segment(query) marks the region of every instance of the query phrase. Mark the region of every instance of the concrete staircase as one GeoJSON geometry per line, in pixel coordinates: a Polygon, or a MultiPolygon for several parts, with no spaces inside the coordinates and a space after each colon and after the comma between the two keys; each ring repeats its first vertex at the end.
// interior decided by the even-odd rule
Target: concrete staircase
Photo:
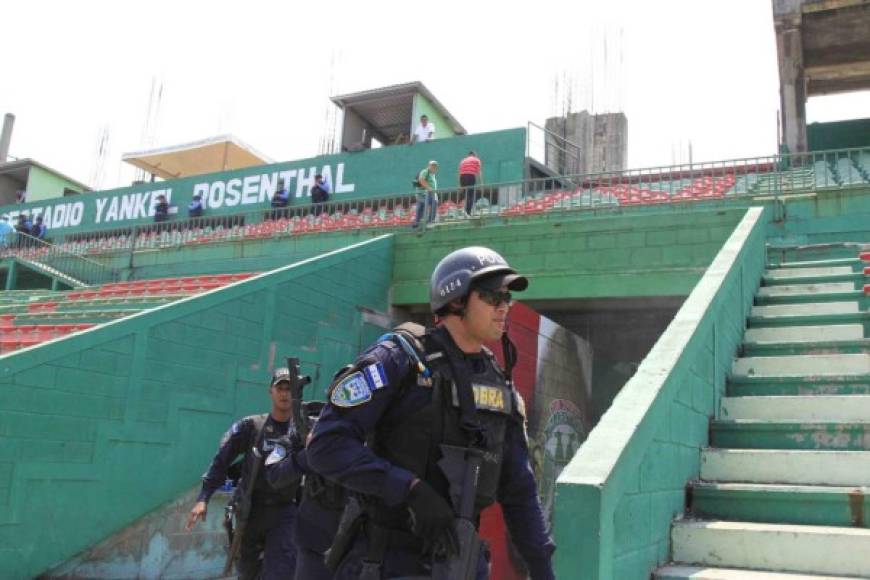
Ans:
{"type": "Polygon", "coordinates": [[[701,455],[701,480],[687,487],[687,517],[674,522],[672,530],[672,564],[656,570],[654,577],[663,580],[685,579],[722,580],[731,579],[870,578],[870,338],[870,315],[864,286],[866,265],[856,258],[784,263],[766,272],[744,338],[743,353],[734,363],[726,397],[722,398],[719,416],[710,423],[710,446],[701,455]]]}

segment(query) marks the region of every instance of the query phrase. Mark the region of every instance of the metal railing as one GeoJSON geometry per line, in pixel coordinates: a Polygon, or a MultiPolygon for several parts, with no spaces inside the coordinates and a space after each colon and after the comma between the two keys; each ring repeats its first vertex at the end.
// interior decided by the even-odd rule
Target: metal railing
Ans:
{"type": "Polygon", "coordinates": [[[62,246],[55,245],[21,232],[13,232],[0,239],[0,258],[15,258],[49,275],[60,274],[59,278],[66,277],[87,285],[93,285],[119,281],[119,272],[99,262],[75,253],[62,246]]]}
{"type": "Polygon", "coordinates": [[[757,157],[711,162],[654,167],[600,173],[567,175],[438,190],[436,200],[419,192],[396,194],[373,198],[332,201],[321,204],[294,205],[283,208],[267,208],[231,215],[214,215],[136,226],[72,234],[65,237],[62,246],[67,255],[147,250],[172,246],[244,239],[272,238],[326,231],[409,229],[416,223],[418,211],[422,216],[417,229],[421,231],[433,209],[436,223],[461,222],[479,218],[511,219],[519,216],[597,210],[617,210],[634,206],[771,196],[816,191],[834,188],[870,187],[870,148],[757,157]]]}

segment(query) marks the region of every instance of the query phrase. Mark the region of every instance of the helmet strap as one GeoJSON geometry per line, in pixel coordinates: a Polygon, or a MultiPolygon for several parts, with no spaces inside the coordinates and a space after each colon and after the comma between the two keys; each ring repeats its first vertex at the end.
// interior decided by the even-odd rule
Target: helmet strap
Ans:
{"type": "Polygon", "coordinates": [[[508,323],[506,320],[505,330],[501,337],[504,364],[505,368],[505,377],[508,383],[512,385],[512,371],[516,363],[518,356],[517,349],[514,343],[510,339],[508,335],[508,323]]]}

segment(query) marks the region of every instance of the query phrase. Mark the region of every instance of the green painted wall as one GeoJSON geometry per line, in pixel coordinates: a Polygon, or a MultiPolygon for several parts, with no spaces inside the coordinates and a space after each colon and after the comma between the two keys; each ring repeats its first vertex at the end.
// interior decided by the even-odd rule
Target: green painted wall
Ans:
{"type": "Polygon", "coordinates": [[[31,166],[28,174],[27,193],[27,198],[30,203],[34,202],[64,197],[64,189],[70,189],[82,193],[82,188],[77,184],[49,171],[47,171],[37,166],[31,166]]]}
{"type": "Polygon", "coordinates": [[[186,208],[195,192],[203,194],[207,204],[206,215],[228,215],[257,211],[259,222],[263,217],[257,210],[267,208],[279,177],[284,177],[293,204],[309,203],[308,181],[318,172],[329,175],[333,188],[332,201],[379,197],[412,193],[411,180],[433,158],[443,165],[438,184],[444,189],[458,186],[457,164],[470,148],[477,149],[487,166],[487,179],[489,183],[523,180],[525,128],[514,129],[445,139],[413,146],[396,146],[358,152],[324,156],[233,171],[139,185],[46,202],[0,207],[0,213],[8,213],[13,220],[23,210],[32,216],[44,214],[52,237],[80,231],[105,230],[139,224],[150,224],[153,220],[152,204],[159,194],[165,194],[177,211],[171,219],[186,219],[186,208]]]}
{"type": "Polygon", "coordinates": [[[768,230],[768,237],[772,247],[820,244],[835,242],[867,242],[870,238],[870,191],[864,187],[799,195],[784,198],[780,209],[771,220],[768,230]]]}
{"type": "Polygon", "coordinates": [[[410,129],[411,134],[417,126],[422,115],[427,115],[429,121],[434,123],[436,129],[435,140],[451,137],[456,135],[446,117],[439,112],[426,97],[420,94],[416,94],[414,98],[412,125],[410,129]]]}
{"type": "Polygon", "coordinates": [[[237,417],[269,409],[266,381],[282,356],[297,355],[303,360],[303,371],[316,377],[311,397],[320,397],[335,368],[354,357],[369,334],[357,306],[385,311],[392,264],[393,239],[384,237],[303,262],[228,287],[176,302],[26,351],[0,356],[0,578],[30,577],[64,561],[189,489],[204,471],[222,433],[237,417]]]}
{"type": "Polygon", "coordinates": [[[485,245],[502,252],[512,265],[530,277],[530,289],[523,293],[522,301],[612,297],[687,295],[743,214],[742,210],[730,209],[711,211],[696,207],[661,208],[655,213],[632,213],[595,216],[579,214],[565,214],[544,220],[537,218],[511,220],[506,226],[437,228],[420,237],[413,235],[397,235],[393,304],[418,304],[428,302],[428,280],[436,262],[452,250],[465,245],[485,245]]]}
{"type": "Polygon", "coordinates": [[[671,520],[684,511],[686,482],[699,476],[701,448],[708,444],[708,421],[718,408],[732,360],[742,341],[745,321],[765,267],[765,220],[761,208],[749,210],[672,322],[561,475],[557,484],[555,523],[557,577],[581,580],[646,580],[655,566],[669,560],[671,520]]]}
{"type": "Polygon", "coordinates": [[[816,151],[870,146],[870,119],[854,119],[850,120],[824,123],[812,123],[807,125],[807,138],[810,151],[816,151]]]}
{"type": "MultiPolygon", "coordinates": [[[[405,228],[395,232],[397,248],[392,303],[398,305],[422,304],[428,302],[428,279],[436,262],[452,250],[465,245],[488,245],[504,253],[512,263],[532,277],[533,284],[523,300],[547,300],[610,297],[687,295],[742,215],[742,208],[696,205],[688,207],[658,207],[653,211],[599,214],[570,213],[542,218],[519,219],[462,224],[428,230],[423,234],[412,233],[405,228]]],[[[281,238],[180,246],[134,253],[132,270],[128,269],[130,258],[129,252],[102,259],[113,267],[124,269],[122,277],[140,279],[226,272],[261,271],[377,236],[375,231],[360,230],[349,232],[331,232],[281,238]]]]}

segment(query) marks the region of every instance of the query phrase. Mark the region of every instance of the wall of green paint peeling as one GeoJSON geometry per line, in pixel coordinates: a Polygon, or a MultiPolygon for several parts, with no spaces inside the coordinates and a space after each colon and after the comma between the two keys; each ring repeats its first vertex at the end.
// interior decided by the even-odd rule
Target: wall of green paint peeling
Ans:
{"type": "Polygon", "coordinates": [[[0,358],[0,578],[30,577],[62,562],[194,486],[210,459],[221,434],[237,417],[269,409],[266,384],[272,367],[289,354],[301,357],[304,371],[317,376],[311,396],[320,396],[335,368],[354,357],[364,340],[370,340],[374,331],[362,322],[358,305],[385,311],[392,266],[393,239],[382,238],[304,262],[243,283],[172,304],[92,330],[82,335],[0,358]]]}
{"type": "MultiPolygon", "coordinates": [[[[700,448],[707,444],[708,421],[718,407],[732,359],[742,340],[745,320],[765,266],[765,223],[761,219],[750,231],[732,266],[717,289],[697,290],[683,305],[700,311],[686,310],[686,322],[698,317],[694,326],[681,322],[670,326],[633,378],[622,391],[558,482],[555,533],[559,549],[556,553],[557,577],[582,580],[648,579],[652,568],[668,560],[671,520],[684,509],[685,483],[699,475],[700,448]],[[622,413],[646,397],[638,390],[648,389],[644,372],[657,373],[658,356],[685,340],[685,345],[659,392],[646,409],[637,427],[622,420],[622,413]],[[587,481],[583,454],[599,450],[613,457],[614,466],[599,483],[597,474],[586,483],[571,483],[572,476],[587,481]],[[625,447],[611,445],[609,436],[621,430],[633,429],[625,447]]],[[[599,464],[608,466],[612,460],[598,455],[599,464]]]]}

